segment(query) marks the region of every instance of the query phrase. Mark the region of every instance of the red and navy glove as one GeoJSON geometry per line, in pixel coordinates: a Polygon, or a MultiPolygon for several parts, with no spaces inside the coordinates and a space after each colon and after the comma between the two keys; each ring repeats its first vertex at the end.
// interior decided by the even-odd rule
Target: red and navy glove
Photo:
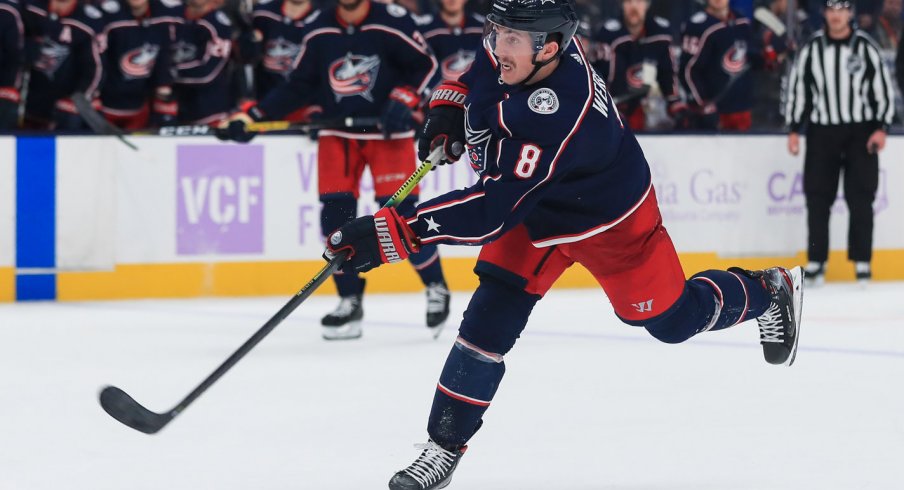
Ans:
{"type": "Polygon", "coordinates": [[[154,97],[152,101],[151,120],[151,126],[157,127],[167,125],[172,125],[176,123],[178,112],[178,103],[175,99],[170,86],[161,86],[156,89],[154,97]]]}
{"type": "Polygon", "coordinates": [[[375,215],[356,218],[329,235],[324,256],[325,260],[330,260],[341,252],[346,251],[350,255],[341,268],[348,273],[359,273],[368,271],[383,264],[403,261],[412,253],[416,253],[419,249],[416,236],[404,219],[400,217],[394,208],[388,207],[379,210],[375,215]]]}
{"type": "Polygon", "coordinates": [[[383,109],[381,117],[381,125],[384,137],[388,139],[391,134],[411,130],[414,126],[414,121],[413,112],[420,102],[420,98],[412,87],[395,87],[389,94],[389,98],[383,109]]]}
{"type": "Polygon", "coordinates": [[[263,121],[265,117],[262,111],[255,105],[250,105],[246,110],[235,113],[218,125],[215,135],[218,139],[225,141],[234,141],[242,143],[246,143],[253,139],[256,133],[247,131],[247,125],[256,122],[263,121]]]}
{"type": "Polygon", "coordinates": [[[418,139],[418,156],[421,161],[426,160],[431,151],[439,145],[443,145],[444,155],[440,162],[432,162],[439,165],[456,162],[461,156],[465,147],[464,101],[468,93],[468,86],[456,81],[443,81],[433,92],[429,105],[429,111],[422,133],[418,139]]]}

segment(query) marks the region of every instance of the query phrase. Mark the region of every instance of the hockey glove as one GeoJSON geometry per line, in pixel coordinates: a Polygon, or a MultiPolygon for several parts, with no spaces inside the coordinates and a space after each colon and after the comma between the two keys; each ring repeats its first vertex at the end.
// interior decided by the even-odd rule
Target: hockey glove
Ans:
{"type": "Polygon", "coordinates": [[[264,121],[264,115],[257,106],[252,106],[244,112],[238,112],[234,114],[228,119],[219,124],[216,134],[217,138],[224,141],[234,141],[242,143],[246,143],[252,140],[257,133],[247,131],[247,125],[256,122],[264,121]]]}
{"type": "Polygon", "coordinates": [[[397,87],[389,94],[389,99],[384,107],[381,117],[381,127],[383,132],[384,138],[388,139],[392,134],[411,130],[414,126],[413,112],[419,102],[419,98],[414,89],[407,87],[397,87]]]}
{"type": "Polygon", "coordinates": [[[379,210],[375,215],[356,218],[329,235],[323,257],[329,261],[340,252],[347,251],[350,255],[341,268],[347,273],[359,273],[368,271],[383,264],[403,261],[412,253],[416,253],[419,248],[415,234],[394,208],[388,207],[379,210]]]}
{"type": "Polygon", "coordinates": [[[464,102],[468,92],[468,87],[458,81],[445,81],[435,88],[429,106],[429,112],[421,135],[418,139],[418,156],[421,161],[426,160],[430,152],[439,145],[443,145],[444,155],[440,162],[432,162],[438,165],[456,162],[462,155],[465,145],[464,102]]]}
{"type": "Polygon", "coordinates": [[[0,130],[15,129],[18,125],[18,113],[20,98],[19,91],[13,87],[0,87],[0,130]]]}

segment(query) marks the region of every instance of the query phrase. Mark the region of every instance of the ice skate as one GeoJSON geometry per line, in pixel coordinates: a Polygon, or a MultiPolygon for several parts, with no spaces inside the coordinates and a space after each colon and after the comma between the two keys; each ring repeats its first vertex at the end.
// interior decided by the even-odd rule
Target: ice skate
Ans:
{"type": "Polygon", "coordinates": [[[438,338],[450,313],[450,293],[445,282],[434,283],[428,284],[426,289],[427,303],[426,321],[428,329],[430,329],[434,338],[438,338]]]}
{"type": "Polygon", "coordinates": [[[749,277],[761,280],[771,298],[770,305],[766,312],[757,318],[764,355],[767,362],[777,365],[792,365],[795,359],[798,345],[803,293],[802,277],[803,273],[800,267],[789,269],[776,267],[760,271],[748,271],[737,268],[728,269],[733,272],[743,273],[749,277]]]}
{"type": "Polygon", "coordinates": [[[421,454],[411,465],[395,474],[389,482],[389,490],[431,490],[444,488],[450,484],[452,475],[466,450],[467,445],[456,451],[448,451],[430,440],[425,444],[416,444],[415,448],[423,450],[421,454]]]}
{"type": "Polygon", "coordinates": [[[825,284],[825,263],[819,262],[809,262],[804,270],[804,282],[807,287],[819,287],[825,284]]]}
{"type": "Polygon", "coordinates": [[[855,262],[855,276],[858,283],[862,286],[866,286],[872,279],[871,266],[869,262],[855,262]]]}
{"type": "Polygon", "coordinates": [[[327,340],[344,340],[360,338],[362,334],[361,323],[363,316],[362,295],[353,295],[340,298],[340,302],[336,309],[322,318],[321,322],[322,326],[322,337],[327,340]]]}

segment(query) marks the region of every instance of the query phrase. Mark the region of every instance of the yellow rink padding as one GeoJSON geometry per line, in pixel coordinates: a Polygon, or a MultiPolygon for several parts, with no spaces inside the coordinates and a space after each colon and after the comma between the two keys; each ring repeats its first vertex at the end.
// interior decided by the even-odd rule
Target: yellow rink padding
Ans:
{"type": "Polygon", "coordinates": [[[10,267],[0,267],[0,302],[7,302],[15,300],[15,277],[14,268],[10,267]]]}
{"type": "MultiPolygon", "coordinates": [[[[112,272],[67,272],[58,274],[58,299],[63,300],[80,300],[146,298],[176,298],[208,296],[292,295],[324,265],[322,261],[299,261],[295,262],[242,262],[130,265],[120,265],[112,272]]],[[[727,258],[711,253],[681,254],[681,260],[687,275],[706,269],[724,269],[730,266],[760,269],[775,265],[791,266],[805,264],[805,253],[792,257],[727,258]]],[[[367,273],[367,292],[409,292],[422,290],[421,282],[410,265],[402,263],[383,267],[367,273]]],[[[474,290],[478,280],[472,271],[475,262],[474,258],[444,258],[443,265],[450,288],[460,291],[474,290]]],[[[879,250],[873,255],[874,280],[904,280],[904,250],[879,250]]],[[[849,281],[854,279],[853,265],[847,261],[845,251],[834,251],[829,260],[827,280],[832,281],[849,281]]],[[[556,288],[580,288],[597,287],[596,281],[581,267],[573,266],[556,283],[556,288]]],[[[0,300],[12,301],[14,280],[11,269],[0,269],[0,300]]],[[[316,294],[334,294],[335,288],[329,280],[316,294]]]]}

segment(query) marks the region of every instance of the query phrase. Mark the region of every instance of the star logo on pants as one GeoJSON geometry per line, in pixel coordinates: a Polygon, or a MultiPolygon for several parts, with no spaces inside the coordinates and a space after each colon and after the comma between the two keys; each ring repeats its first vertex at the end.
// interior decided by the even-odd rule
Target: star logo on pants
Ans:
{"type": "Polygon", "coordinates": [[[436,222],[432,217],[429,217],[424,220],[427,224],[427,231],[434,231],[438,233],[439,233],[439,229],[441,225],[436,222]]]}

